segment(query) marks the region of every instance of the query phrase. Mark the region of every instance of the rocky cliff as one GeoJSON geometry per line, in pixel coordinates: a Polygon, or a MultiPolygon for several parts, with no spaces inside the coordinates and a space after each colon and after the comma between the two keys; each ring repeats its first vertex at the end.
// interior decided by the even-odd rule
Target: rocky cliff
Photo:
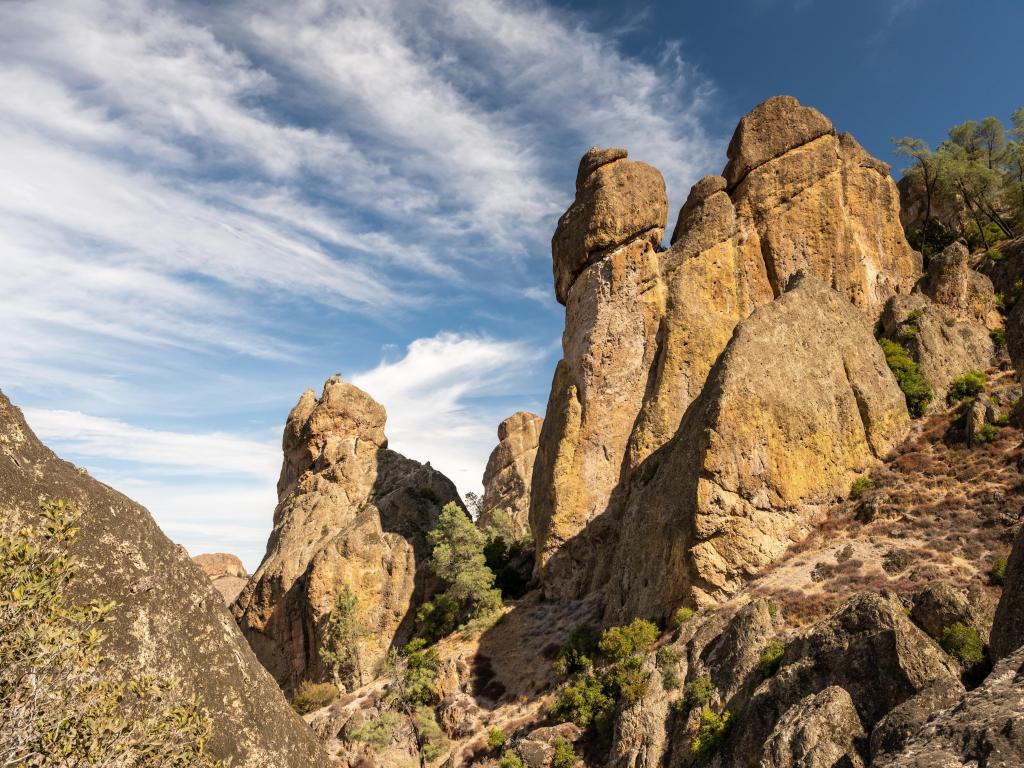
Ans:
{"type": "Polygon", "coordinates": [[[501,422],[498,428],[499,442],[488,458],[483,477],[484,491],[478,525],[485,527],[490,524],[495,510],[506,510],[518,534],[522,537],[529,535],[529,520],[530,494],[534,464],[543,420],[534,414],[520,411],[501,422]]]}
{"type": "Polygon", "coordinates": [[[423,564],[429,553],[425,534],[436,524],[441,505],[459,498],[453,484],[439,472],[388,449],[385,434],[386,410],[366,393],[336,376],[326,382],[319,399],[311,389],[304,392],[288,417],[283,436],[283,463],[278,485],[279,500],[266,555],[233,606],[234,615],[261,662],[287,691],[306,679],[323,679],[327,674],[320,657],[325,627],[335,599],[347,586],[359,600],[360,622],[370,630],[362,655],[364,668],[371,671],[394,643],[402,643],[410,634],[415,612],[430,586],[423,564]]]}
{"type": "MultiPolygon", "coordinates": [[[[899,200],[887,166],[868,156],[849,134],[837,135],[826,117],[788,97],[775,97],[758,106],[741,121],[730,144],[724,175],[698,181],[679,214],[669,251],[658,250],[664,219],[664,185],[654,168],[627,159],[624,150],[590,150],[580,163],[575,201],[559,222],[552,243],[557,298],[567,306],[562,360],[556,369],[535,467],[530,515],[545,592],[551,596],[578,597],[605,582],[622,517],[637,484],[654,470],[647,460],[687,428],[686,419],[738,324],[758,308],[781,298],[792,277],[800,270],[816,278],[853,306],[867,332],[889,297],[909,292],[921,276],[921,256],[908,247],[899,223],[899,200]]],[[[676,550],[670,580],[687,580],[688,556],[676,550]]],[[[847,474],[865,465],[861,458],[844,467],[847,474]]],[[[782,375],[801,376],[796,363],[782,375]]],[[[897,428],[881,444],[892,446],[897,428]]],[[[785,351],[773,359],[786,366],[785,351]]],[[[833,480],[814,490],[822,494],[833,480]]]]}
{"type": "Polygon", "coordinates": [[[176,677],[181,681],[186,695],[199,694],[210,714],[213,726],[209,747],[214,756],[245,768],[313,768],[325,765],[328,758],[322,746],[289,707],[277,685],[257,661],[208,578],[183,550],[166,538],[145,509],[56,456],[37,439],[16,407],[0,392],[0,513],[6,526],[38,523],[40,497],[70,500],[80,513],[79,532],[71,553],[80,563],[79,578],[74,587],[78,602],[99,601],[116,603],[115,620],[104,627],[109,636],[102,649],[112,666],[128,675],[149,674],[159,678],[176,677]]]}

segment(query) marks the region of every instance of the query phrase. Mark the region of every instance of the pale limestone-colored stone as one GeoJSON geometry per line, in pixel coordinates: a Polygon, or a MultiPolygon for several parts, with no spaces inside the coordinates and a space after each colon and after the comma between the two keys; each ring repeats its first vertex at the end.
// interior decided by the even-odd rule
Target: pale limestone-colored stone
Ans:
{"type": "Polygon", "coordinates": [[[429,578],[423,566],[429,554],[426,533],[435,525],[441,505],[458,498],[453,484],[438,471],[388,450],[384,430],[386,415],[383,407],[358,388],[336,377],[328,380],[319,399],[310,391],[304,393],[288,418],[283,437],[284,460],[278,488],[279,498],[266,556],[233,606],[235,617],[260,660],[287,691],[305,679],[320,679],[328,675],[319,656],[328,615],[337,596],[347,585],[359,600],[360,621],[369,631],[361,653],[364,672],[369,674],[393,644],[409,637],[416,607],[425,597],[429,578]]]}
{"type": "Polygon", "coordinates": [[[533,470],[543,418],[527,412],[517,412],[502,422],[498,428],[499,442],[490,455],[483,476],[484,493],[482,499],[478,526],[485,527],[489,525],[496,510],[506,510],[519,538],[529,535],[529,507],[533,470]]]}

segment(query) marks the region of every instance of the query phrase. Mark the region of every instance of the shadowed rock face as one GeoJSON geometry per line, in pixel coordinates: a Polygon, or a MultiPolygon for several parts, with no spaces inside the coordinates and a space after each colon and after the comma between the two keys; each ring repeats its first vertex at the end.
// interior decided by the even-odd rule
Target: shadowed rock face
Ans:
{"type": "MultiPolygon", "coordinates": [[[[616,546],[629,496],[643,464],[680,431],[684,414],[703,389],[709,374],[742,319],[779,297],[798,270],[817,277],[862,312],[861,321],[868,328],[890,296],[909,292],[921,275],[921,257],[907,245],[899,221],[899,198],[886,165],[869,156],[848,134],[836,135],[828,119],[790,97],[774,97],[756,108],[742,120],[730,145],[725,175],[698,181],[681,210],[668,252],[656,251],[663,224],[660,177],[651,167],[627,160],[621,150],[590,150],[581,163],[576,200],[560,221],[552,245],[557,296],[567,305],[562,360],[556,369],[534,472],[530,517],[538,554],[538,570],[546,595],[577,598],[609,578],[607,553],[616,546]]],[[[784,367],[786,359],[778,356],[771,364],[784,367]]],[[[678,506],[676,499],[664,499],[665,506],[678,506]]]]}
{"type": "Polygon", "coordinates": [[[210,581],[181,548],[167,539],[144,508],[55,456],[35,437],[17,409],[0,393],[0,514],[6,523],[36,522],[40,496],[67,499],[76,505],[81,515],[80,530],[72,552],[81,564],[74,590],[78,601],[116,601],[115,621],[104,627],[109,636],[103,650],[114,666],[128,673],[178,677],[187,693],[201,695],[212,717],[213,731],[209,746],[216,757],[232,759],[232,765],[250,768],[312,768],[327,765],[328,757],[309,729],[292,711],[274,681],[256,660],[210,581]]]}
{"type": "Polygon", "coordinates": [[[459,498],[453,484],[438,471],[388,450],[384,430],[386,411],[366,393],[336,377],[327,381],[320,399],[307,389],[289,415],[283,435],[283,464],[278,486],[279,500],[265,558],[231,609],[260,660],[287,691],[303,680],[327,676],[319,654],[328,615],[338,594],[348,585],[359,601],[362,623],[372,630],[362,650],[363,668],[369,673],[394,642],[408,638],[415,611],[427,592],[427,578],[423,565],[429,553],[425,535],[436,523],[441,505],[459,498]]]}
{"type": "Polygon", "coordinates": [[[494,510],[507,510],[519,534],[525,536],[530,532],[528,519],[533,469],[543,418],[527,412],[517,412],[502,422],[498,428],[499,443],[491,453],[484,472],[483,481],[484,492],[482,500],[482,509],[477,525],[484,527],[490,524],[494,510]]]}

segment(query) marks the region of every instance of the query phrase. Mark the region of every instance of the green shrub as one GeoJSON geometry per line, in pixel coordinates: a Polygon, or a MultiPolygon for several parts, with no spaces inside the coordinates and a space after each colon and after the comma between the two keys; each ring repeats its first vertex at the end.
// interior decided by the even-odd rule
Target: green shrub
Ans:
{"type": "Polygon", "coordinates": [[[769,642],[760,655],[757,667],[760,673],[765,677],[770,677],[777,671],[781,663],[785,650],[785,646],[781,639],[775,638],[769,642]]]}
{"type": "Polygon", "coordinates": [[[694,615],[694,609],[687,607],[681,607],[674,612],[672,619],[672,624],[673,628],[677,629],[692,618],[694,615]]]}
{"type": "Polygon", "coordinates": [[[306,714],[317,710],[333,702],[339,695],[339,689],[332,683],[316,683],[306,680],[299,684],[295,691],[291,701],[292,708],[299,714],[306,714]]]}
{"type": "Polygon", "coordinates": [[[681,702],[680,708],[684,716],[693,710],[697,708],[703,707],[709,703],[716,688],[709,677],[698,677],[690,683],[686,685],[681,702]]]}
{"type": "Polygon", "coordinates": [[[997,438],[999,434],[999,426],[989,423],[984,423],[977,431],[974,436],[976,441],[983,444],[991,442],[997,438]]]}
{"type": "Polygon", "coordinates": [[[376,752],[381,752],[389,746],[400,718],[396,712],[386,711],[376,718],[366,721],[350,733],[351,740],[368,744],[376,752]]]}
{"type": "Polygon", "coordinates": [[[64,500],[40,500],[41,522],[13,531],[10,516],[0,522],[0,765],[51,768],[70,766],[130,766],[134,768],[202,768],[221,765],[204,750],[212,731],[209,716],[198,696],[185,696],[177,679],[143,675],[128,677],[104,659],[103,651],[107,638],[101,625],[113,620],[120,606],[95,600],[87,604],[75,604],[71,599],[75,592],[79,561],[69,552],[76,538],[78,514],[74,505],[64,500]]]}
{"type": "Polygon", "coordinates": [[[1007,347],[1006,336],[1006,332],[1005,328],[998,328],[990,331],[990,337],[995,347],[997,352],[1005,351],[1007,347]]]}
{"type": "Polygon", "coordinates": [[[636,619],[630,624],[618,627],[611,627],[602,634],[598,644],[599,650],[609,659],[613,662],[619,662],[648,653],[656,643],[660,633],[656,625],[649,621],[642,619],[636,619]]]}
{"type": "Polygon", "coordinates": [[[588,672],[575,676],[558,696],[552,708],[552,714],[560,722],[572,722],[582,729],[594,724],[600,730],[606,730],[610,725],[615,703],[614,699],[606,692],[601,680],[588,672]]]}
{"type": "Polygon", "coordinates": [[[989,573],[990,579],[993,584],[1000,585],[1004,584],[1006,570],[1008,562],[1006,557],[1002,556],[998,556],[993,561],[989,573]]]}
{"type": "Polygon", "coordinates": [[[492,727],[488,732],[487,744],[490,749],[495,750],[500,750],[506,745],[507,739],[503,731],[497,727],[492,727]]]}
{"type": "Polygon", "coordinates": [[[419,638],[407,644],[403,650],[401,658],[403,669],[400,670],[403,686],[402,697],[407,704],[412,706],[433,704],[437,699],[437,673],[440,663],[439,655],[434,647],[426,647],[425,641],[419,638]]]}
{"type": "Polygon", "coordinates": [[[733,715],[727,710],[719,715],[710,710],[706,710],[701,713],[698,731],[691,744],[691,750],[699,766],[707,765],[726,739],[733,723],[733,715]]]}
{"type": "Polygon", "coordinates": [[[986,256],[993,261],[998,261],[1002,259],[1003,255],[999,249],[991,248],[987,251],[986,256]]]}
{"type": "Polygon", "coordinates": [[[437,723],[433,709],[427,706],[421,705],[414,709],[413,720],[420,753],[425,762],[431,762],[437,759],[443,751],[446,743],[444,733],[439,724],[437,723]]]}
{"type": "Polygon", "coordinates": [[[526,763],[521,759],[517,753],[511,750],[506,750],[499,761],[499,768],[527,768],[526,763]]]}
{"type": "Polygon", "coordinates": [[[873,481],[870,478],[861,476],[855,479],[851,486],[850,493],[850,498],[855,500],[861,497],[867,490],[871,489],[874,485],[873,481]]]}
{"type": "Polygon", "coordinates": [[[949,655],[957,660],[965,667],[969,667],[982,661],[984,657],[983,642],[976,630],[960,622],[956,622],[952,625],[944,628],[939,639],[939,644],[949,655]]]}
{"type": "Polygon", "coordinates": [[[892,371],[899,385],[905,396],[909,412],[915,419],[923,416],[934,396],[933,391],[921,372],[920,368],[902,345],[889,339],[883,338],[878,341],[883,350],[887,364],[892,371]]]}
{"type": "Polygon", "coordinates": [[[346,583],[336,598],[328,619],[320,654],[321,658],[333,676],[335,685],[343,684],[352,688],[363,684],[362,646],[364,639],[369,636],[370,631],[360,609],[358,599],[346,583]]]}
{"type": "Polygon", "coordinates": [[[566,643],[559,651],[553,663],[556,672],[563,675],[575,672],[588,670],[593,667],[593,657],[597,649],[599,637],[597,632],[591,625],[583,623],[575,626],[566,643]]]}
{"type": "Polygon", "coordinates": [[[550,764],[551,768],[573,768],[577,761],[577,756],[575,751],[571,742],[564,738],[557,738],[554,743],[554,750],[550,764]]]}
{"type": "Polygon", "coordinates": [[[986,378],[984,373],[975,370],[969,372],[953,381],[950,385],[946,399],[948,405],[952,405],[967,398],[972,398],[983,392],[986,382],[986,378]]]}

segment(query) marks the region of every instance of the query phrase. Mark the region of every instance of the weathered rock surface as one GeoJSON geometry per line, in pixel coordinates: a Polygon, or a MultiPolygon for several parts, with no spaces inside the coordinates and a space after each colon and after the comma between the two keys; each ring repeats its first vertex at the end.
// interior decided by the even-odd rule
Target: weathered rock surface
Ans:
{"type": "Polygon", "coordinates": [[[656,246],[662,239],[667,203],[661,174],[649,166],[622,158],[598,167],[581,185],[576,200],[560,221],[552,243],[558,298],[566,304],[566,323],[562,341],[564,359],[557,365],[533,473],[530,522],[537,548],[537,568],[547,575],[543,588],[551,595],[578,596],[586,591],[599,552],[590,544],[577,538],[590,522],[607,509],[612,493],[620,481],[622,457],[644,395],[645,383],[654,357],[657,329],[663,306],[656,246]],[[556,551],[561,557],[553,564],[548,561],[556,551]]]}
{"type": "Polygon", "coordinates": [[[648,166],[632,165],[617,151],[591,150],[581,164],[576,201],[559,223],[553,242],[556,294],[567,306],[562,361],[556,370],[538,454],[531,500],[531,524],[538,547],[538,570],[546,595],[568,597],[584,594],[607,579],[609,558],[592,555],[615,546],[630,485],[643,462],[673,438],[740,320],[781,295],[792,277],[800,270],[811,272],[865,312],[867,323],[893,294],[908,293],[921,276],[921,256],[908,247],[899,224],[899,198],[886,165],[872,158],[847,134],[836,136],[827,118],[788,97],[776,97],[755,108],[736,129],[724,175],[699,180],[681,210],[668,252],[655,251],[664,223],[660,177],[648,166]]]}
{"type": "Polygon", "coordinates": [[[55,456],[34,435],[17,409],[0,393],[0,516],[9,524],[37,523],[39,496],[67,499],[75,504],[81,516],[79,535],[71,551],[81,564],[75,590],[77,599],[116,602],[115,620],[103,628],[109,636],[103,651],[117,669],[179,679],[186,694],[200,694],[210,714],[213,728],[208,745],[212,754],[245,768],[319,768],[327,764],[327,756],[313,734],[291,710],[274,681],[257,661],[207,577],[182,549],[167,539],[144,508],[55,456]]]}
{"type": "Polygon", "coordinates": [[[976,629],[983,639],[987,638],[989,624],[981,607],[973,605],[963,591],[943,582],[927,585],[912,596],[913,603],[910,616],[913,622],[933,638],[939,638],[946,627],[958,622],[976,629]]]}
{"type": "Polygon", "coordinates": [[[731,594],[796,540],[830,500],[846,494],[854,477],[889,453],[910,427],[905,401],[861,312],[814,277],[801,276],[787,293],[740,324],[704,388],[685,416],[678,437],[647,461],[632,495],[621,527],[643,535],[621,537],[607,594],[609,617],[615,620],[634,615],[664,615],[668,606],[731,594]]]}
{"type": "Polygon", "coordinates": [[[911,357],[919,364],[922,373],[935,392],[935,404],[942,404],[951,381],[973,370],[985,370],[990,364],[995,350],[989,331],[984,324],[973,318],[959,319],[947,308],[934,302],[923,293],[916,292],[909,295],[895,297],[887,303],[882,316],[882,329],[885,336],[896,341],[906,348],[911,357]]]}
{"type": "Polygon", "coordinates": [[[429,552],[425,534],[436,524],[440,506],[459,497],[452,483],[438,471],[388,450],[384,431],[386,411],[367,394],[337,377],[328,380],[319,399],[308,389],[288,416],[283,439],[284,460],[278,487],[279,500],[265,558],[232,608],[241,628],[263,664],[287,691],[303,680],[326,676],[319,653],[327,619],[336,597],[347,585],[359,600],[362,623],[371,630],[362,650],[363,669],[370,672],[392,644],[408,637],[416,608],[429,586],[423,566],[429,552]]]}
{"type": "Polygon", "coordinates": [[[880,720],[871,733],[870,742],[870,753],[873,760],[878,760],[882,755],[898,753],[917,732],[935,715],[957,703],[964,694],[964,689],[960,682],[947,678],[940,678],[909,699],[898,705],[880,720]]]}
{"type": "Polygon", "coordinates": [[[484,491],[478,525],[485,526],[489,524],[495,510],[506,510],[521,537],[529,535],[529,507],[533,470],[543,419],[533,413],[518,412],[501,422],[498,428],[499,442],[490,455],[483,476],[484,491]]]}
{"type": "Polygon", "coordinates": [[[944,680],[958,684],[959,670],[941,650],[903,614],[901,604],[875,594],[864,594],[853,599],[835,614],[791,641],[786,648],[780,669],[759,687],[739,717],[728,745],[726,765],[747,766],[784,720],[787,712],[807,697],[834,686],[845,689],[863,728],[870,730],[887,713],[937,681],[944,680]]]}
{"type": "Polygon", "coordinates": [[[556,743],[562,739],[573,743],[583,735],[578,727],[571,723],[563,723],[553,726],[542,727],[535,729],[516,742],[516,749],[529,768],[549,768],[555,749],[556,743]]]}
{"type": "Polygon", "coordinates": [[[224,553],[207,553],[197,555],[192,558],[200,567],[224,598],[226,604],[231,605],[248,581],[248,575],[240,559],[235,555],[224,553]]]}
{"type": "Polygon", "coordinates": [[[971,258],[966,246],[960,242],[954,242],[930,260],[926,277],[922,282],[923,291],[936,303],[946,308],[957,320],[972,320],[983,323],[989,329],[999,328],[1003,323],[997,308],[994,288],[991,279],[970,267],[971,258]]]}
{"type": "Polygon", "coordinates": [[[834,768],[839,765],[848,768],[865,768],[861,753],[867,739],[849,692],[839,686],[831,686],[806,697],[788,710],[778,722],[763,749],[759,768],[834,768]]]}
{"type": "Polygon", "coordinates": [[[1003,590],[997,607],[990,638],[990,649],[992,657],[997,660],[1008,656],[1024,643],[1024,526],[1018,530],[1005,572],[1003,590]]]}
{"type": "Polygon", "coordinates": [[[1024,764],[1024,648],[1019,648],[998,663],[981,686],[967,693],[953,706],[932,716],[898,751],[877,756],[872,764],[876,768],[955,768],[978,766],[1016,768],[1024,764]]]}

